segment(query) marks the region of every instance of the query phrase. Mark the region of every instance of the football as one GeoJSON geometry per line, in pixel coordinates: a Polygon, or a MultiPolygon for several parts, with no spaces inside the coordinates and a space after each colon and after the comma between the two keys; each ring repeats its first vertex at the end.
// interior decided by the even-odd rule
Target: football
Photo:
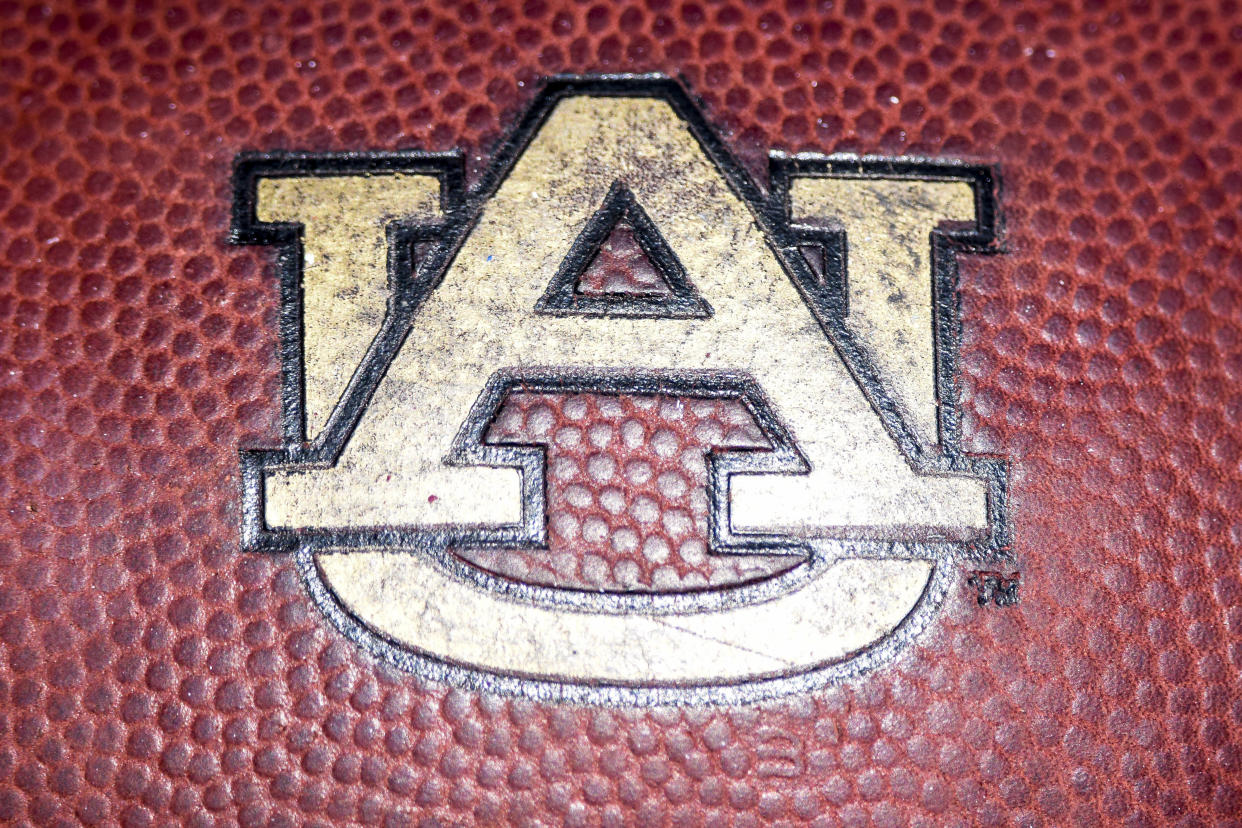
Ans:
{"type": "Polygon", "coordinates": [[[0,821],[24,825],[1242,825],[1242,8],[1221,4],[676,0],[624,2],[4,2],[0,17],[0,821]]]}

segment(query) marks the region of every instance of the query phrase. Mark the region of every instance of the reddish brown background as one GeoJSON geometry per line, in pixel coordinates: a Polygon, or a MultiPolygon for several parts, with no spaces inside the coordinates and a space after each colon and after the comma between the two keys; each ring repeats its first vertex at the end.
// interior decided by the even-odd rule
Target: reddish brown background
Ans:
{"type": "Polygon", "coordinates": [[[1242,586],[1240,582],[1242,365],[1238,234],[1242,193],[1242,17],[1236,3],[1071,5],[940,1],[909,4],[688,2],[476,5],[91,2],[26,6],[0,1],[0,421],[0,821],[33,823],[412,824],[421,820],[590,824],[801,821],[856,825],[1226,825],[1242,811],[1242,586]],[[977,608],[964,580],[937,629],[903,659],[858,684],[749,709],[622,712],[543,706],[428,686],[370,663],[317,615],[286,560],[239,555],[237,447],[277,441],[276,287],[269,252],[226,245],[230,160],[241,149],[466,148],[475,167],[547,72],[653,70],[683,75],[736,150],[759,172],[767,148],[952,156],[1001,164],[1006,256],[964,261],[964,398],[969,446],[1011,455],[1022,602],[1015,608],[977,608]]]}

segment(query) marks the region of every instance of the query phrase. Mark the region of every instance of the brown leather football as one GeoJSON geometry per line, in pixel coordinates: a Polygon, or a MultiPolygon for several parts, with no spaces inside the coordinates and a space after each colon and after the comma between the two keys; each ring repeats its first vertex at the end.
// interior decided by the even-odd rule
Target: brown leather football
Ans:
{"type": "Polygon", "coordinates": [[[1242,825],[1242,255],[1242,15],[1237,4],[689,0],[457,3],[3,2],[0,20],[0,822],[37,825],[1242,825]]]}

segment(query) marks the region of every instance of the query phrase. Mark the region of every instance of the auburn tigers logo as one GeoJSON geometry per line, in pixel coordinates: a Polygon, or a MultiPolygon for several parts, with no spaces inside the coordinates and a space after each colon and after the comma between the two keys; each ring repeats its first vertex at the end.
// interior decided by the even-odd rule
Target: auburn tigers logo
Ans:
{"type": "MultiPolygon", "coordinates": [[[[773,154],[766,188],[747,173],[678,84],[663,77],[553,78],[470,187],[458,153],[249,154],[235,168],[234,241],[279,246],[284,446],[243,452],[244,544],[249,551],[294,553],[313,597],[347,636],[381,657],[430,677],[478,688],[598,702],[655,703],[752,698],[802,688],[856,674],[892,654],[929,621],[965,562],[1005,557],[1008,541],[1005,462],[961,451],[956,384],[957,252],[994,250],[994,174],[990,168],[938,162],[773,154]],[[478,563],[501,550],[545,553],[564,528],[549,520],[549,494],[558,437],[505,430],[505,412],[530,395],[581,395],[600,407],[668,403],[727,407],[748,422],[749,442],[713,436],[682,463],[700,468],[707,554],[756,561],[762,576],[688,590],[637,582],[621,589],[569,587],[516,577],[478,563]],[[628,284],[610,284],[596,269],[620,234],[640,267],[628,284]]],[[[609,480],[621,431],[599,433],[597,470],[609,480]]],[[[660,516],[614,489],[615,508],[657,522],[660,516]]]]}

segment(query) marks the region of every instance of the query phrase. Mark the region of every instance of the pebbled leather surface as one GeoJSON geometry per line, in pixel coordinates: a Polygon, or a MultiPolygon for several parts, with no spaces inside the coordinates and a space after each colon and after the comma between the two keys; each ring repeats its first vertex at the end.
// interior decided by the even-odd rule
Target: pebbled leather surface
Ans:
{"type": "Polygon", "coordinates": [[[938,0],[904,6],[855,2],[584,4],[223,3],[0,4],[0,820],[21,824],[294,824],[790,822],[860,825],[1225,825],[1242,814],[1242,571],[1242,437],[1242,257],[1237,244],[1242,197],[1242,16],[1236,3],[1000,4],[938,0]],[[475,170],[546,73],[636,70],[680,74],[757,176],[769,148],[957,157],[1001,164],[1005,255],[962,260],[963,378],[968,448],[1011,456],[1020,604],[979,607],[965,574],[937,627],[899,661],[852,685],[754,707],[626,712],[549,706],[428,686],[369,662],[318,616],[286,559],[239,555],[237,448],[277,441],[276,286],[269,252],[226,245],[230,162],[241,149],[465,148],[475,170]]]}

